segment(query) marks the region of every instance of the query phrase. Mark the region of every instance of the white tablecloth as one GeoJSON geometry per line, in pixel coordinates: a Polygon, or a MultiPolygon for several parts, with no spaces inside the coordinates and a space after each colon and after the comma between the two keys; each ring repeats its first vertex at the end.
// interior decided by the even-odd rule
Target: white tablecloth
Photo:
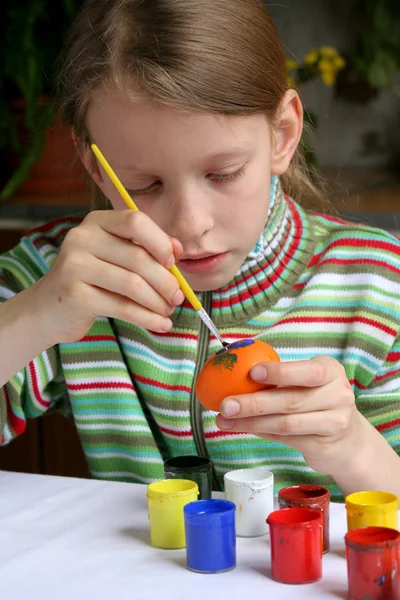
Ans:
{"type": "Polygon", "coordinates": [[[270,579],[270,559],[269,536],[237,539],[237,568],[227,573],[207,575],[193,573],[186,568],[186,550],[160,550],[150,547],[147,514],[146,486],[34,475],[0,472],[0,600],[7,600],[129,600],[180,600],[209,600],[213,598],[232,600],[329,599],[347,599],[347,576],[344,541],[346,522],[344,505],[331,504],[331,552],[323,556],[323,577],[319,582],[305,585],[282,585],[270,579]]]}

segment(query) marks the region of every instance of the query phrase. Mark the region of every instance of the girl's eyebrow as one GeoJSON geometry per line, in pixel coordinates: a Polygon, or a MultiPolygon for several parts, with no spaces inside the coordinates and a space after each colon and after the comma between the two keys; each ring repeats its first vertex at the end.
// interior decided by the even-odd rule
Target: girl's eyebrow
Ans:
{"type": "MultiPolygon", "coordinates": [[[[230,148],[229,150],[212,153],[208,154],[201,159],[205,162],[212,161],[224,160],[243,157],[249,153],[250,147],[247,145],[243,145],[236,148],[230,148]]],[[[117,169],[127,171],[133,171],[140,172],[152,170],[144,166],[140,167],[132,165],[125,164],[112,161],[112,166],[117,169]]]]}

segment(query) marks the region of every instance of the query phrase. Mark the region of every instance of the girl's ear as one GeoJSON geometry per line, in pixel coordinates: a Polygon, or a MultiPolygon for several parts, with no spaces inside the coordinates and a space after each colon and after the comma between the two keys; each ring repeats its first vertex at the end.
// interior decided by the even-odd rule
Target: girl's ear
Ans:
{"type": "Polygon", "coordinates": [[[273,129],[271,169],[271,174],[276,175],[281,175],[286,172],[300,140],[303,129],[303,108],[299,96],[295,90],[289,89],[285,93],[280,103],[273,129]]]}
{"type": "Polygon", "coordinates": [[[104,194],[104,183],[102,175],[96,158],[90,147],[90,143],[84,143],[77,138],[75,132],[72,132],[72,136],[75,147],[78,154],[85,168],[94,181],[104,194]]]}

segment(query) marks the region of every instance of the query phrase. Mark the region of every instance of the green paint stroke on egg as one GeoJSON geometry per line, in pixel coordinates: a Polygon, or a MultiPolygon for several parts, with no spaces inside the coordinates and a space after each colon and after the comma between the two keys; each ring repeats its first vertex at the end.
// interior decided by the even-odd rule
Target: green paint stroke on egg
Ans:
{"type": "Polygon", "coordinates": [[[228,351],[221,354],[215,356],[212,362],[212,366],[218,370],[227,369],[232,371],[234,367],[238,360],[237,354],[228,351]]]}

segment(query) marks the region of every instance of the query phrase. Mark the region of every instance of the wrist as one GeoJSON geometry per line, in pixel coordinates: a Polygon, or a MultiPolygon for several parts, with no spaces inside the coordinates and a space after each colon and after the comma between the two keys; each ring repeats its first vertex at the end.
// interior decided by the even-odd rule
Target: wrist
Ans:
{"type": "Polygon", "coordinates": [[[345,476],[350,478],[355,474],[358,476],[362,476],[366,473],[373,458],[374,444],[371,440],[371,434],[377,432],[359,411],[356,418],[356,422],[353,427],[353,431],[343,440],[336,443],[340,444],[340,449],[330,467],[327,473],[338,482],[345,476]]]}
{"type": "Polygon", "coordinates": [[[57,316],[54,312],[54,308],[48,298],[43,287],[43,279],[35,283],[23,293],[27,293],[27,311],[29,314],[30,325],[29,329],[37,336],[38,344],[42,352],[58,343],[56,328],[54,326],[57,321],[57,316]]]}
{"type": "Polygon", "coordinates": [[[392,450],[385,440],[381,435],[361,413],[358,413],[358,423],[353,434],[346,442],[343,446],[343,450],[339,461],[334,464],[328,473],[336,482],[341,489],[344,496],[355,491],[379,488],[380,484],[379,464],[382,451],[392,453],[392,450]]]}

